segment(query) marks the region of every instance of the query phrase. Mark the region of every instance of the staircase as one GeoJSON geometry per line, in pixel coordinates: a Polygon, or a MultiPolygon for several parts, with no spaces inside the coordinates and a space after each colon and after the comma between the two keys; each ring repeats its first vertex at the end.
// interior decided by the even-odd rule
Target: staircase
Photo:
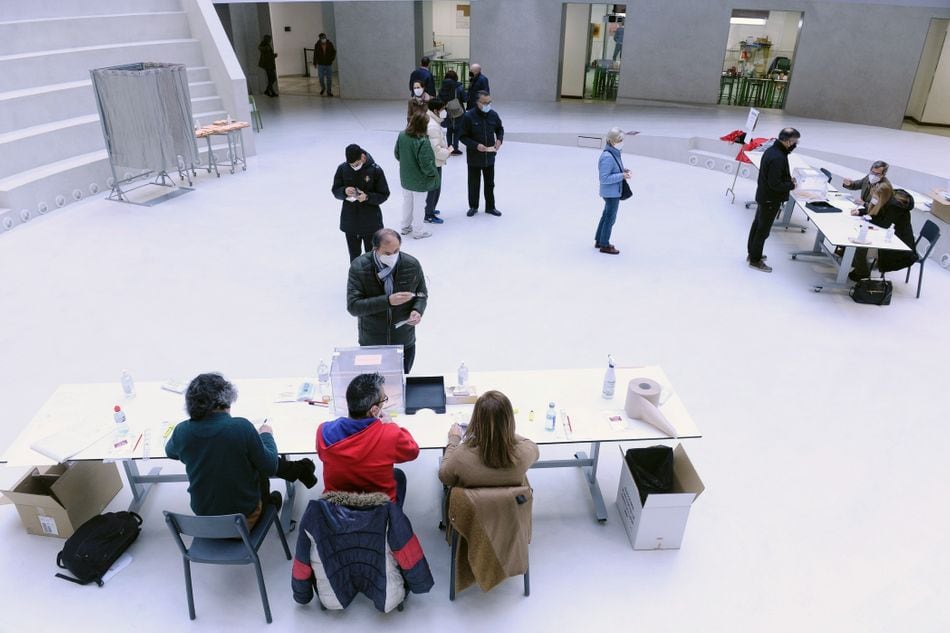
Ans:
{"type": "Polygon", "coordinates": [[[109,189],[112,181],[89,70],[95,68],[135,62],[183,63],[187,68],[194,121],[202,125],[227,115],[204,61],[200,42],[192,37],[187,16],[179,0],[33,0],[3,3],[0,13],[0,202],[0,233],[55,209],[109,189]]]}

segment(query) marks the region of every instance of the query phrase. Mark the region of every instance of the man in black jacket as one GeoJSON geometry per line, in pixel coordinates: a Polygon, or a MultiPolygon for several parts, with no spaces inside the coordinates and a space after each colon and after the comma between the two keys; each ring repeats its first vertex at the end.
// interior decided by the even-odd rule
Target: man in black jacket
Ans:
{"type": "Polygon", "coordinates": [[[504,130],[500,116],[491,108],[492,98],[486,91],[478,92],[476,109],[467,111],[463,116],[459,139],[467,148],[466,154],[468,169],[468,188],[469,208],[466,215],[470,218],[476,214],[479,206],[480,180],[484,175],[486,213],[498,217],[503,214],[495,208],[494,189],[494,169],[495,157],[503,142],[504,130]]]}
{"type": "Polygon", "coordinates": [[[409,89],[412,90],[414,83],[418,81],[423,87],[424,91],[432,97],[436,96],[434,78],[429,70],[430,58],[425,56],[420,59],[420,66],[410,74],[409,83],[409,89]]]}
{"type": "Polygon", "coordinates": [[[351,262],[360,256],[361,252],[370,252],[373,233],[384,227],[380,205],[388,199],[390,191],[383,171],[359,145],[351,144],[345,150],[346,162],[340,164],[335,173],[332,189],[334,197],[343,201],[340,220],[340,230],[345,234],[351,262]]]}
{"type": "Polygon", "coordinates": [[[782,204],[788,200],[790,192],[797,186],[795,179],[791,178],[787,155],[794,150],[801,135],[795,128],[785,128],[779,134],[778,139],[764,153],[760,164],[756,194],[757,211],[749,233],[747,248],[749,266],[762,272],[770,273],[773,269],[764,262],[763,248],[772,226],[782,204]]]}
{"type": "Polygon", "coordinates": [[[336,56],[336,51],[334,45],[327,37],[325,33],[320,33],[318,41],[314,46],[314,65],[316,68],[321,88],[320,94],[332,97],[332,65],[336,56]]]}
{"type": "Polygon", "coordinates": [[[476,63],[470,66],[470,84],[468,90],[468,97],[466,109],[471,110],[476,109],[478,104],[478,92],[482,91],[490,94],[490,90],[488,78],[482,74],[480,65],[476,63]]]}
{"type": "Polygon", "coordinates": [[[351,263],[347,287],[347,310],[352,315],[358,317],[358,341],[360,346],[379,345],[404,345],[404,369],[407,374],[411,371],[415,355],[415,329],[420,322],[427,305],[427,289],[423,271],[417,259],[401,251],[401,238],[398,232],[384,228],[373,234],[373,251],[361,255],[351,263]]]}

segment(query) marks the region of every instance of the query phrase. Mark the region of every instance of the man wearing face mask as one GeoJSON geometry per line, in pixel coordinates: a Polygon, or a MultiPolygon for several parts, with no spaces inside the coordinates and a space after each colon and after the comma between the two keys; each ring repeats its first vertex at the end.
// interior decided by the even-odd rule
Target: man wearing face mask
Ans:
{"type": "Polygon", "coordinates": [[[332,191],[335,198],[343,201],[340,219],[340,229],[345,235],[351,262],[360,256],[361,252],[370,252],[373,233],[384,227],[380,205],[388,199],[390,192],[384,172],[359,145],[351,144],[345,150],[346,161],[338,166],[333,180],[332,191]]]}
{"type": "Polygon", "coordinates": [[[481,91],[490,94],[489,82],[487,77],[483,74],[480,64],[471,64],[469,73],[470,83],[467,94],[467,110],[472,110],[477,108],[478,102],[478,93],[481,91]]]}
{"type": "Polygon", "coordinates": [[[868,174],[859,180],[843,179],[842,184],[843,187],[850,190],[860,190],[863,206],[868,206],[871,199],[871,192],[872,186],[882,182],[891,185],[886,176],[889,166],[885,161],[878,160],[872,164],[868,174]]]}
{"type": "Polygon", "coordinates": [[[492,108],[492,97],[486,92],[479,92],[477,96],[477,108],[466,112],[463,116],[460,140],[467,148],[466,155],[468,170],[468,188],[469,208],[466,215],[470,218],[477,213],[480,194],[480,182],[484,177],[485,213],[498,217],[503,214],[495,207],[494,188],[494,172],[495,156],[502,146],[504,130],[500,117],[492,108]]]}
{"type": "Polygon", "coordinates": [[[757,208],[755,218],[750,229],[747,245],[747,259],[749,266],[761,272],[770,273],[773,269],[766,264],[763,250],[765,242],[769,235],[773,223],[783,203],[788,200],[791,191],[797,186],[797,182],[790,174],[788,156],[798,144],[800,134],[794,127],[781,130],[776,141],[764,152],[760,165],[756,195],[757,208]]]}
{"type": "MultiPolygon", "coordinates": [[[[428,56],[423,56],[420,61],[420,67],[414,70],[411,74],[409,80],[409,84],[410,90],[413,90],[415,82],[418,82],[422,87],[427,95],[433,98],[436,94],[434,79],[428,68],[430,64],[430,60],[428,56]]],[[[414,95],[420,98],[421,95],[414,95]]]]}
{"type": "Polygon", "coordinates": [[[415,329],[420,323],[427,304],[427,288],[424,274],[418,259],[401,251],[401,238],[398,232],[384,227],[373,235],[373,250],[357,257],[350,265],[347,288],[347,311],[358,318],[358,341],[360,346],[385,345],[402,345],[404,349],[404,371],[409,374],[413,365],[415,354],[415,329]]]}
{"type": "Polygon", "coordinates": [[[316,69],[321,88],[320,95],[326,95],[333,98],[332,87],[332,65],[336,56],[336,51],[334,45],[327,37],[325,33],[320,33],[318,41],[314,46],[314,65],[316,69]]]}
{"type": "Polygon", "coordinates": [[[437,98],[428,101],[428,112],[427,135],[435,156],[436,168],[439,174],[439,186],[427,193],[426,200],[424,221],[428,223],[439,224],[445,223],[438,215],[442,212],[436,209],[440,196],[442,180],[442,168],[452,153],[451,147],[447,144],[444,130],[442,124],[447,115],[444,102],[437,98]]]}

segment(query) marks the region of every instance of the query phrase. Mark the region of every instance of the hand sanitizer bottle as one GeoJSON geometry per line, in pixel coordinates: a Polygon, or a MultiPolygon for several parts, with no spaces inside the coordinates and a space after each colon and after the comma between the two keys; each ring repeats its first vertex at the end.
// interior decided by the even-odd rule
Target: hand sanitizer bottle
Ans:
{"type": "Polygon", "coordinates": [[[613,399],[615,392],[615,387],[616,381],[614,360],[611,355],[608,355],[608,367],[605,373],[602,392],[602,397],[605,399],[613,399]]]}
{"type": "Polygon", "coordinates": [[[463,387],[468,384],[469,375],[469,371],[467,367],[463,361],[458,369],[457,374],[458,386],[463,387]]]}

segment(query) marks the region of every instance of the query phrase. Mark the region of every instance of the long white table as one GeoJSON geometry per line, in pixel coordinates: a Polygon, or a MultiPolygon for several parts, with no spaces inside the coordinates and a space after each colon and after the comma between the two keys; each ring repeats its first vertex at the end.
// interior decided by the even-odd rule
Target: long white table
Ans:
{"type": "MultiPolygon", "coordinates": [[[[661,367],[617,367],[617,393],[611,401],[600,397],[604,370],[600,369],[486,372],[472,372],[470,379],[480,392],[495,388],[507,394],[516,410],[517,432],[541,445],[558,444],[590,444],[590,454],[579,450],[572,459],[538,461],[536,468],[571,467],[582,468],[593,502],[596,519],[604,522],[608,516],[596,476],[601,442],[668,440],[672,437],[644,422],[628,418],[623,410],[628,382],[634,378],[651,378],[665,387],[660,408],[681,438],[700,438],[700,433],[661,367]],[[545,430],[545,413],[551,400],[565,415],[553,432],[545,430]]],[[[153,483],[187,481],[184,475],[163,475],[157,465],[142,475],[138,464],[150,465],[154,459],[164,459],[164,441],[173,425],[186,418],[183,395],[165,390],[157,383],[136,383],[137,397],[125,400],[119,383],[69,384],[59,386],[1,458],[7,465],[24,466],[55,463],[30,447],[34,442],[78,429],[102,429],[106,435],[71,456],[71,460],[116,460],[122,463],[133,493],[132,511],[141,507],[153,483]],[[112,409],[117,403],[126,412],[134,453],[116,454],[112,448],[112,409]],[[145,442],[146,431],[152,440],[145,442]]],[[[303,378],[235,380],[239,395],[231,414],[257,421],[266,418],[273,429],[280,454],[315,454],[315,430],[321,422],[344,414],[302,402],[278,402],[296,391],[303,378]]],[[[444,415],[425,410],[410,416],[394,412],[394,422],[410,430],[422,450],[444,448],[449,427],[454,422],[468,422],[473,405],[449,405],[444,415]]],[[[294,486],[287,485],[288,498],[282,519],[289,526],[295,492],[294,486]]],[[[454,377],[445,376],[446,386],[454,383],[454,377]]]]}

